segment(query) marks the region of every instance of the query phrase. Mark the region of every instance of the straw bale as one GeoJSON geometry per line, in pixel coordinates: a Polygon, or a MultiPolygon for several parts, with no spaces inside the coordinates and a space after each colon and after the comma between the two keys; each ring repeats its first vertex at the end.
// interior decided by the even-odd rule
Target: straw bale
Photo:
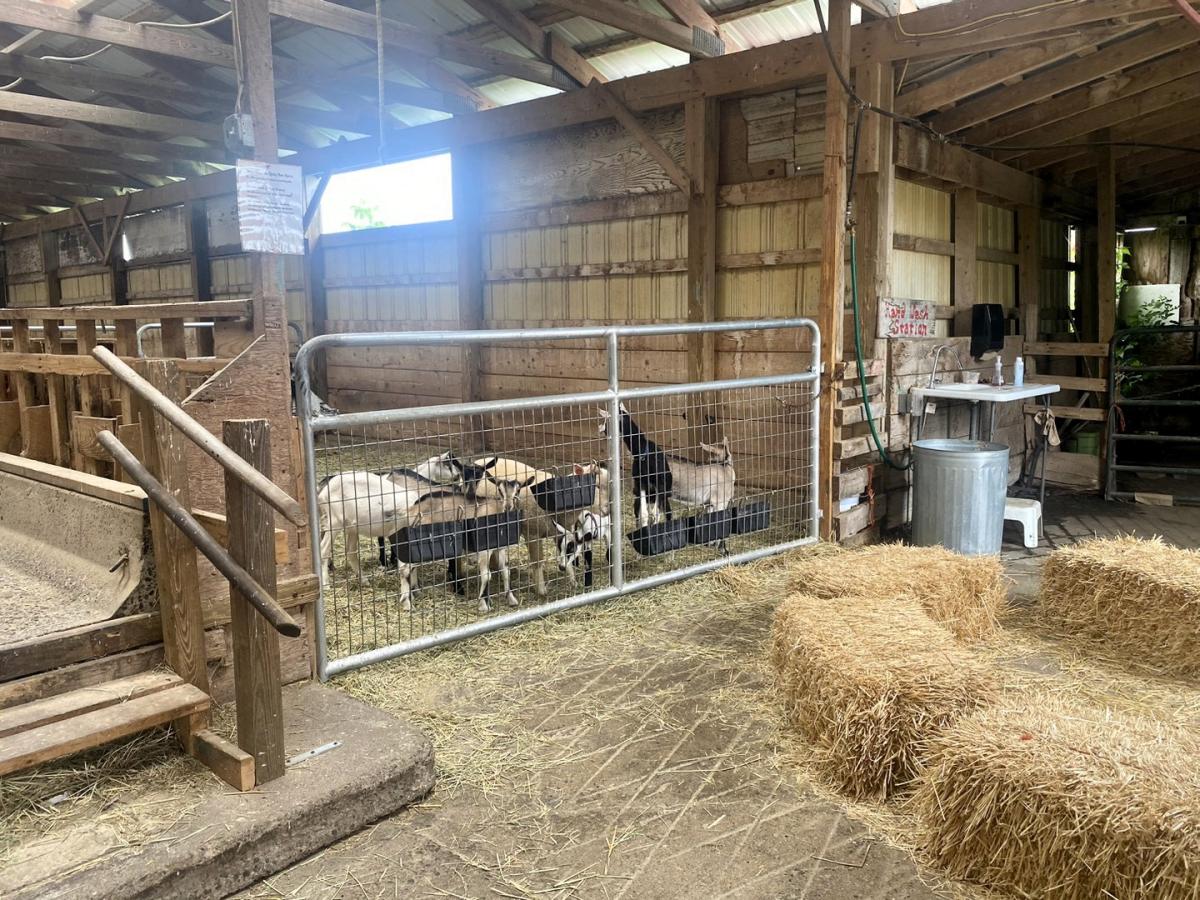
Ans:
{"type": "Polygon", "coordinates": [[[1200,737],[1192,730],[1049,695],[1033,694],[1006,706],[993,707],[963,719],[933,742],[911,802],[925,829],[925,847],[930,857],[954,876],[1017,892],[1020,896],[1066,900],[1093,900],[1097,898],[1195,900],[1200,896],[1200,737]]]}
{"type": "Polygon", "coordinates": [[[1086,541],[1054,552],[1045,562],[1040,599],[1040,611],[1047,622],[1088,642],[1102,644],[1106,650],[1178,675],[1200,675],[1200,551],[1179,549],[1156,538],[1147,540],[1126,536],[1086,541]]]}
{"type": "Polygon", "coordinates": [[[774,617],[770,654],[777,689],[789,721],[814,744],[814,765],[835,786],[856,798],[885,798],[902,788],[915,776],[916,763],[927,741],[960,716],[972,711],[995,695],[992,671],[957,645],[947,631],[932,621],[913,599],[864,597],[820,598],[798,593],[782,602],[774,617]]]}

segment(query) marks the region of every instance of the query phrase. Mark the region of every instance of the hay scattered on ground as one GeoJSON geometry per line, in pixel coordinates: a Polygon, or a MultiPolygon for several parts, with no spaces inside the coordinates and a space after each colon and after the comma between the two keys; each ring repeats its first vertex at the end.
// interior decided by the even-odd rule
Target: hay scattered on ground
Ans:
{"type": "Polygon", "coordinates": [[[881,544],[850,550],[831,544],[819,544],[786,555],[768,565],[731,571],[726,583],[743,590],[771,591],[779,598],[795,590],[821,597],[866,596],[885,598],[904,595],[917,599],[930,617],[947,628],[963,642],[972,642],[993,634],[1007,608],[1008,583],[998,557],[964,557],[942,548],[913,547],[900,544],[881,544]]]}
{"type": "Polygon", "coordinates": [[[816,744],[815,762],[825,777],[854,798],[884,798],[905,787],[915,774],[917,761],[927,742],[955,720],[996,696],[993,673],[974,656],[959,648],[945,630],[931,621],[916,601],[901,597],[819,598],[801,594],[790,597],[777,610],[772,631],[771,658],[778,692],[789,721],[816,744]]]}
{"type": "Polygon", "coordinates": [[[1193,676],[1200,674],[1200,551],[1178,549],[1157,538],[1147,540],[1128,536],[1090,540],[1054,552],[1045,563],[1039,605],[1046,622],[1125,656],[1138,665],[1150,665],[1175,674],[1193,676]]]}
{"type": "Polygon", "coordinates": [[[926,851],[953,876],[1016,890],[1021,896],[1083,900],[1105,897],[1194,900],[1200,890],[1200,737],[1191,731],[1049,695],[1034,695],[1020,703],[998,706],[963,719],[934,742],[912,803],[927,830],[926,851]]]}

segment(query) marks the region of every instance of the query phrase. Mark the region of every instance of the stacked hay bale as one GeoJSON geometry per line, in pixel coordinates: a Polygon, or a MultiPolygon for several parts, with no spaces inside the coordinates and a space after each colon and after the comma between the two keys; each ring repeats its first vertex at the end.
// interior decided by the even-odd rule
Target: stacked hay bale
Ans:
{"type": "Polygon", "coordinates": [[[1137,660],[1176,674],[1190,676],[1200,674],[1200,552],[1175,548],[1158,539],[1117,538],[1089,540],[1054,552],[1045,563],[1040,600],[1040,612],[1049,624],[1137,660]]]}
{"type": "Polygon", "coordinates": [[[962,641],[971,642],[992,634],[1007,603],[1007,585],[999,559],[992,557],[965,557],[939,547],[911,547],[899,544],[880,544],[859,549],[834,552],[800,552],[789,558],[785,566],[788,588],[823,597],[862,596],[888,598],[902,595],[916,598],[929,616],[949,629],[962,641]]]}
{"type": "Polygon", "coordinates": [[[926,743],[956,719],[994,698],[997,690],[990,669],[956,645],[950,634],[930,619],[917,601],[902,597],[818,597],[800,594],[787,598],[777,610],[773,624],[770,654],[779,694],[790,722],[815,744],[815,764],[835,786],[855,797],[885,799],[914,778],[918,757],[926,743]]]}
{"type": "Polygon", "coordinates": [[[960,720],[933,743],[912,801],[926,831],[929,856],[954,876],[1017,891],[1021,896],[1083,900],[1105,897],[1193,900],[1200,895],[1200,737],[1186,730],[1046,696],[1035,696],[1018,706],[995,707],[960,720]]]}

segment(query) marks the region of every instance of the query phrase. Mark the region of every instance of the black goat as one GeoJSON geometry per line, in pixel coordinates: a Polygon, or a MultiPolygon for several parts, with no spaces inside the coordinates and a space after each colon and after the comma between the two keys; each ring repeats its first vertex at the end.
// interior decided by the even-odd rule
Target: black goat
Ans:
{"type": "MultiPolygon", "coordinates": [[[[632,474],[634,485],[634,512],[639,526],[651,524],[662,515],[669,522],[673,517],[671,502],[673,487],[673,478],[668,457],[657,444],[643,433],[624,405],[620,406],[621,437],[632,455],[632,474]]],[[[600,433],[607,436],[610,416],[607,410],[600,409],[601,421],[600,433]]]]}

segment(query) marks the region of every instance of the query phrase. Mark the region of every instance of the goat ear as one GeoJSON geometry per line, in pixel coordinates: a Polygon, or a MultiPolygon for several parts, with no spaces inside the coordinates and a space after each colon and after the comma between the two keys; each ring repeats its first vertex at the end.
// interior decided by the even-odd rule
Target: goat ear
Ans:
{"type": "Polygon", "coordinates": [[[563,527],[559,522],[555,521],[554,524],[557,532],[560,536],[564,536],[568,533],[566,528],[563,527]]]}
{"type": "Polygon", "coordinates": [[[705,452],[712,455],[719,455],[721,451],[719,448],[713,445],[702,442],[700,442],[700,448],[705,452]]]}
{"type": "Polygon", "coordinates": [[[606,420],[610,418],[610,414],[608,410],[602,407],[598,407],[597,410],[598,413],[601,418],[606,420]]]}
{"type": "Polygon", "coordinates": [[[576,463],[573,466],[573,474],[576,476],[581,476],[585,474],[584,468],[580,464],[576,463]]]}
{"type": "Polygon", "coordinates": [[[485,471],[493,469],[497,464],[500,458],[494,456],[489,459],[489,462],[484,463],[482,467],[485,471]]]}

